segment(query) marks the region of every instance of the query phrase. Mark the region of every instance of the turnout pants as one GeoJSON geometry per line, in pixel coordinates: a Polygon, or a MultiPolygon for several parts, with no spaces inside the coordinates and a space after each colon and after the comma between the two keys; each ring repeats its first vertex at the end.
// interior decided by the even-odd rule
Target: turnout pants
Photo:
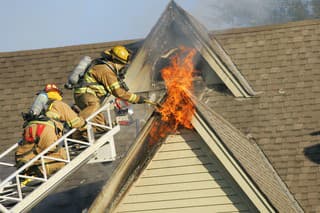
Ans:
{"type": "MultiPolygon", "coordinates": [[[[58,136],[57,136],[54,128],[48,125],[46,125],[41,134],[37,143],[32,143],[24,141],[18,147],[16,151],[16,161],[18,168],[32,159],[38,154],[47,148],[56,141],[58,140],[58,136]]],[[[53,160],[45,160],[45,167],[47,175],[52,175],[65,165],[66,163],[53,160]]],[[[62,147],[53,147],[46,156],[62,159],[66,159],[66,150],[62,147]]],[[[32,173],[31,169],[38,169],[43,174],[43,168],[40,161],[36,161],[32,168],[26,170],[27,174],[28,172],[32,173]]],[[[32,127],[33,132],[34,136],[37,128],[37,124],[32,124],[26,128],[32,127]]]]}
{"type": "MultiPolygon", "coordinates": [[[[87,118],[92,114],[97,111],[100,107],[100,99],[98,98],[94,95],[90,93],[84,93],[80,94],[74,94],[75,103],[81,110],[79,114],[79,116],[80,116],[86,119],[87,118]]],[[[98,115],[93,118],[92,122],[103,125],[105,125],[105,118],[103,114],[104,113],[99,113],[98,115]]],[[[98,131],[102,130],[101,128],[97,127],[93,129],[95,130],[93,131],[98,131]]]]}

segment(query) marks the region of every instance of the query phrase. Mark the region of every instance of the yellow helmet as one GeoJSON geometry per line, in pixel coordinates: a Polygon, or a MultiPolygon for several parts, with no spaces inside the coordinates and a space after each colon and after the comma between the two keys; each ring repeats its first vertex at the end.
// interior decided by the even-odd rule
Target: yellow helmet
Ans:
{"type": "Polygon", "coordinates": [[[130,51],[123,46],[115,46],[110,50],[106,50],[101,54],[104,56],[108,56],[112,58],[115,62],[119,62],[125,64],[129,62],[130,56],[130,51]]]}

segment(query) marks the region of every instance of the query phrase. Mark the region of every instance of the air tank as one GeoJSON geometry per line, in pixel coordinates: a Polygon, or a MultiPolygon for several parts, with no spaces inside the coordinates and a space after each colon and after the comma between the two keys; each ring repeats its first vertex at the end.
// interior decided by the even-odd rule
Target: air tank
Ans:
{"type": "Polygon", "coordinates": [[[33,103],[30,109],[31,111],[32,109],[33,114],[38,115],[40,115],[41,111],[44,110],[48,101],[48,97],[46,93],[44,92],[40,92],[33,103]]]}
{"type": "Polygon", "coordinates": [[[68,78],[68,83],[65,84],[65,88],[69,89],[73,88],[73,85],[76,85],[81,77],[83,76],[86,69],[91,62],[92,61],[91,57],[87,56],[84,56],[79,62],[77,66],[74,68],[68,78]]]}

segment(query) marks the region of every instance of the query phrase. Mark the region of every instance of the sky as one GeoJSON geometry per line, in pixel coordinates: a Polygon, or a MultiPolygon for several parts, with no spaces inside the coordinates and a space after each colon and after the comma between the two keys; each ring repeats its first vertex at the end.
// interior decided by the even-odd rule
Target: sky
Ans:
{"type": "MultiPolygon", "coordinates": [[[[57,47],[81,44],[95,43],[140,38],[144,38],[148,33],[161,15],[169,1],[170,0],[67,0],[55,0],[51,1],[37,0],[2,0],[0,11],[0,24],[1,28],[0,39],[0,52],[57,47]]],[[[196,1],[188,0],[178,1],[177,3],[187,9],[193,8],[196,1]]]]}
{"type": "MultiPolygon", "coordinates": [[[[51,1],[39,0],[2,0],[0,10],[0,24],[1,28],[0,39],[0,52],[6,52],[57,47],[104,42],[134,39],[138,39],[146,37],[165,9],[170,0],[61,0],[55,0],[51,1]]],[[[279,0],[180,0],[175,0],[175,2],[201,22],[210,30],[257,25],[263,19],[268,19],[272,10],[277,7],[279,0]]]]}

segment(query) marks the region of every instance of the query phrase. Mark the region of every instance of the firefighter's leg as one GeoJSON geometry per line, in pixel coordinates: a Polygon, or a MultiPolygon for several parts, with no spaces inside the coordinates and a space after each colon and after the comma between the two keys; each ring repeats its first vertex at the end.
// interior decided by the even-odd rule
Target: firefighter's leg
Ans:
{"type": "MultiPolygon", "coordinates": [[[[16,166],[17,168],[18,169],[23,166],[35,157],[39,151],[36,146],[35,144],[36,143],[23,141],[24,142],[19,143],[19,144],[16,150],[15,155],[16,166]]],[[[41,172],[39,173],[36,165],[39,165],[39,161],[36,161],[35,163],[24,170],[23,173],[28,176],[33,176],[42,177],[42,173],[41,172]]],[[[32,125],[33,129],[37,129],[36,125],[32,125]]],[[[27,179],[26,181],[28,182],[31,181],[27,179]]],[[[24,180],[23,178],[22,182],[24,180]]]]}
{"type": "Polygon", "coordinates": [[[58,171],[63,167],[65,166],[65,163],[63,162],[48,162],[46,165],[46,171],[48,176],[51,176],[52,175],[58,171]]]}
{"type": "MultiPolygon", "coordinates": [[[[40,138],[38,145],[39,149],[43,150],[45,149],[58,140],[58,138],[53,127],[52,129],[50,126],[46,126],[41,135],[40,138]]],[[[45,162],[46,171],[49,176],[56,172],[66,164],[63,162],[50,160],[45,162]]],[[[48,155],[48,156],[60,159],[66,159],[66,153],[64,148],[59,146],[52,148],[52,149],[48,155]]],[[[44,167],[40,166],[39,167],[42,173],[43,172],[43,168],[44,167]]]]}
{"type": "MultiPolygon", "coordinates": [[[[47,174],[49,175],[49,176],[53,174],[59,170],[64,166],[65,166],[65,162],[57,161],[53,162],[48,162],[46,165],[47,174]]],[[[66,153],[65,149],[61,147],[55,152],[49,154],[50,157],[52,157],[60,159],[67,159],[66,153]]]]}
{"type": "MultiPolygon", "coordinates": [[[[17,169],[18,169],[23,166],[36,156],[34,152],[33,153],[34,144],[32,143],[26,143],[22,144],[19,144],[15,154],[16,165],[17,169]]],[[[43,175],[38,165],[41,163],[38,161],[35,162],[36,165],[32,165],[27,168],[23,171],[23,175],[31,176],[36,177],[43,177],[43,175]]],[[[28,186],[29,187],[35,186],[41,184],[41,181],[36,180],[31,178],[20,178],[20,183],[21,187],[25,189],[24,187],[28,186]]]]}
{"type": "MultiPolygon", "coordinates": [[[[87,118],[96,111],[100,108],[100,100],[95,96],[89,93],[83,93],[85,94],[77,95],[75,96],[75,100],[76,104],[80,107],[81,111],[78,115],[84,118],[87,118]]],[[[92,122],[99,124],[105,125],[105,118],[103,114],[101,113],[100,113],[92,120],[92,122]]],[[[100,128],[96,128],[98,132],[100,129],[100,128]]]]}
{"type": "Polygon", "coordinates": [[[34,152],[33,153],[34,145],[33,143],[22,143],[24,144],[19,144],[16,150],[15,155],[16,166],[18,170],[21,166],[22,166],[27,162],[29,161],[36,156],[34,152]]]}

